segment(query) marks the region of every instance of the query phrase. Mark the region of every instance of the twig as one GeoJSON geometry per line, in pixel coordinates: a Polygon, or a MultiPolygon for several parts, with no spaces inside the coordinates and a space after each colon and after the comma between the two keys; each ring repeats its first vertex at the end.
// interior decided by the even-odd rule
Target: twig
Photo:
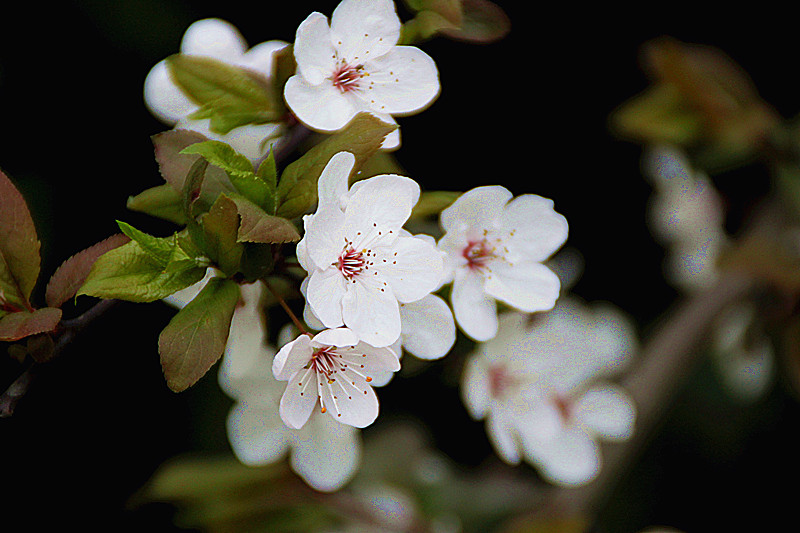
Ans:
{"type": "MultiPolygon", "coordinates": [[[[51,361],[61,355],[65,348],[73,341],[77,334],[97,318],[102,315],[118,303],[118,300],[101,300],[87,311],[75,318],[67,320],[62,320],[56,334],[56,338],[52,353],[47,361],[51,361]]],[[[39,373],[42,363],[32,361],[28,367],[6,390],[0,397],[0,418],[6,418],[12,416],[17,404],[25,395],[39,373]]]]}

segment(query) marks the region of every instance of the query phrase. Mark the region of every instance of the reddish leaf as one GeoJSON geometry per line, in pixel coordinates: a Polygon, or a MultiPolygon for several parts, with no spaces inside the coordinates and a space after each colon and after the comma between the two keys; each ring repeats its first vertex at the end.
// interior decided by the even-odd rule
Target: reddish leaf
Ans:
{"type": "Polygon", "coordinates": [[[0,319],[0,341],[15,341],[33,335],[52,331],[56,328],[60,321],[62,314],[61,310],[54,308],[48,307],[31,312],[26,311],[9,314],[0,319]]]}
{"type": "Polygon", "coordinates": [[[3,299],[29,308],[28,301],[38,278],[40,267],[40,244],[32,218],[23,197],[6,175],[0,170],[0,255],[2,259],[0,263],[0,295],[4,295],[3,299]]]}
{"type": "Polygon", "coordinates": [[[71,298],[75,296],[78,290],[84,283],[94,263],[101,255],[130,241],[130,238],[120,233],[112,236],[92,246],[77,253],[65,261],[55,272],[49,281],[46,290],[45,298],[48,306],[53,307],[59,307],[71,298]]]}

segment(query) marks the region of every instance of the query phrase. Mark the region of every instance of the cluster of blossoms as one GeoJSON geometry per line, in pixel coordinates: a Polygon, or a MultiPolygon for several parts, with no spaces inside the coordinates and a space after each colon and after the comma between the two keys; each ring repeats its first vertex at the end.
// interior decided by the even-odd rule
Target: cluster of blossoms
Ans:
{"type": "MultiPolygon", "coordinates": [[[[454,345],[457,326],[468,338],[483,343],[465,371],[464,400],[474,418],[487,418],[489,434],[500,456],[514,464],[523,456],[536,464],[546,464],[545,473],[551,480],[573,482],[588,479],[600,464],[595,437],[624,438],[632,431],[633,407],[623,391],[593,382],[598,372],[617,370],[632,348],[627,324],[603,312],[586,319],[584,310],[564,304],[540,319],[531,314],[553,309],[562,290],[558,276],[544,263],[566,242],[569,225],[550,200],[529,193],[515,198],[502,186],[482,186],[466,192],[440,213],[441,237],[411,234],[404,227],[421,195],[419,184],[407,177],[386,173],[351,183],[357,158],[345,149],[332,156],[319,177],[317,210],[303,217],[303,235],[296,247],[297,261],[307,274],[299,288],[305,299],[303,318],[308,330],[277,340],[278,350],[268,346],[263,307],[263,281],[241,286],[241,302],[235,311],[219,375],[221,388],[237,401],[228,418],[229,437],[236,455],[247,464],[269,464],[291,451],[291,465],[312,487],[333,491],[349,481],[358,466],[361,446],[358,430],[375,422],[380,406],[373,387],[385,385],[399,369],[403,351],[428,360],[444,357],[454,345]],[[450,304],[435,292],[450,284],[450,304]],[[498,304],[517,311],[498,314],[498,304]]],[[[395,116],[419,112],[439,95],[438,72],[432,59],[415,47],[397,45],[402,27],[391,0],[343,0],[328,19],[314,12],[299,27],[292,47],[298,71],[286,81],[283,97],[293,117],[308,128],[325,133],[341,130],[357,113],[368,112],[393,125],[395,116]]],[[[207,121],[189,118],[198,107],[182,93],[162,61],[152,70],[145,84],[145,100],[156,115],[177,128],[190,129],[227,143],[255,162],[264,157],[268,141],[280,142],[287,124],[242,125],[223,135],[212,132],[207,121]]],[[[224,21],[209,19],[193,24],[180,45],[183,54],[207,56],[271,76],[274,53],[288,44],[272,40],[249,49],[237,31],[224,21]]],[[[206,279],[167,300],[183,307],[215,273],[211,268],[206,279]]],[[[397,129],[383,140],[382,149],[397,149],[400,139],[397,129]]]]}

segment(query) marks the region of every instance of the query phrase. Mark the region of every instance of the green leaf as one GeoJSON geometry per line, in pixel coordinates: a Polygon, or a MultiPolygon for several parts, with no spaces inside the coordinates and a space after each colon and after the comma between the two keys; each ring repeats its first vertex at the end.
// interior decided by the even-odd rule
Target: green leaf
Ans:
{"type": "Polygon", "coordinates": [[[172,256],[173,250],[176,246],[175,242],[173,238],[163,238],[155,237],[134,228],[128,224],[121,221],[116,221],[121,231],[132,240],[137,242],[143,250],[159,263],[165,266],[169,263],[172,256]]]}
{"type": "Polygon", "coordinates": [[[60,309],[47,307],[33,311],[25,311],[10,313],[0,319],[0,341],[15,341],[33,335],[53,331],[59,324],[62,314],[60,309]]]}
{"type": "Polygon", "coordinates": [[[260,164],[256,173],[257,177],[267,184],[269,192],[267,200],[263,206],[264,210],[269,214],[274,214],[277,208],[276,197],[277,185],[278,177],[277,166],[274,155],[274,152],[271,148],[268,155],[260,164]]]}
{"type": "Polygon", "coordinates": [[[87,278],[77,294],[93,296],[106,299],[120,299],[135,302],[149,302],[164,298],[199,281],[205,276],[206,267],[195,261],[182,262],[177,265],[157,260],[152,253],[144,250],[138,242],[132,241],[102,255],[95,261],[87,278]]]}
{"type": "Polygon", "coordinates": [[[486,44],[497,41],[503,38],[509,33],[511,25],[508,17],[501,7],[488,0],[462,0],[462,15],[460,23],[456,28],[443,27],[439,33],[449,38],[474,43],[486,44]]]}
{"type": "Polygon", "coordinates": [[[206,141],[201,143],[193,144],[182,150],[180,154],[197,154],[204,158],[209,164],[219,167],[227,173],[231,182],[238,192],[259,206],[266,209],[268,205],[274,204],[274,186],[272,187],[256,174],[250,161],[227,144],[219,141],[206,141]]]}
{"type": "Polygon", "coordinates": [[[40,270],[40,244],[32,218],[23,197],[6,175],[0,170],[0,309],[19,308],[30,309],[29,299],[38,278],[40,270]]]}
{"type": "Polygon", "coordinates": [[[176,54],[166,58],[166,64],[174,81],[190,99],[201,107],[189,117],[195,119],[210,119],[210,130],[224,135],[236,127],[249,124],[261,124],[278,120],[283,110],[277,95],[273,94],[269,83],[254,72],[207,57],[176,54]]]}
{"type": "Polygon", "coordinates": [[[340,132],[329,137],[308,151],[303,156],[286,167],[279,182],[277,192],[278,206],[275,215],[289,219],[294,218],[303,214],[317,202],[317,182],[322,171],[333,156],[340,151],[350,151],[355,157],[354,172],[379,149],[385,137],[398,126],[389,124],[368,113],[360,113],[340,132]]]}
{"type": "Polygon", "coordinates": [[[300,240],[300,236],[294,224],[286,218],[270,215],[253,203],[243,197],[232,195],[231,198],[235,204],[241,220],[237,236],[238,242],[263,243],[275,243],[296,242],[300,240]]]}
{"type": "Polygon", "coordinates": [[[410,218],[424,218],[432,216],[437,216],[444,209],[453,203],[462,193],[454,191],[423,191],[420,196],[419,200],[413,209],[410,218]]]}
{"type": "Polygon", "coordinates": [[[195,384],[223,354],[228,337],[233,313],[239,299],[239,287],[234,281],[220,278],[212,278],[196,297],[175,315],[159,336],[159,349],[162,367],[169,388],[177,393],[195,384]]]}
{"type": "Polygon", "coordinates": [[[106,252],[130,242],[130,238],[122,234],[116,234],[92,246],[77,253],[68,259],[54,272],[47,285],[45,293],[45,299],[48,307],[59,307],[71,298],[75,296],[77,292],[84,283],[95,261],[106,252]]]}
{"type": "Polygon", "coordinates": [[[228,276],[233,276],[238,272],[244,248],[238,237],[240,223],[237,205],[228,195],[221,195],[213,205],[211,209],[200,218],[199,222],[202,233],[201,238],[202,243],[195,241],[202,251],[228,276]]]}
{"type": "Polygon", "coordinates": [[[133,211],[145,213],[181,225],[186,225],[186,220],[183,209],[181,197],[170,184],[166,183],[145,190],[135,196],[130,196],[127,201],[127,208],[133,211]]]}

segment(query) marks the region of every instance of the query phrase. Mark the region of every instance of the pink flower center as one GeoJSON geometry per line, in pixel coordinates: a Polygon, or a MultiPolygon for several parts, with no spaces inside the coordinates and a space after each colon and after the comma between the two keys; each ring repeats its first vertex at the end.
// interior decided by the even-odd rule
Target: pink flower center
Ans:
{"type": "Polygon", "coordinates": [[[344,353],[339,353],[334,346],[328,346],[314,351],[309,362],[304,368],[306,372],[297,384],[301,389],[300,396],[304,395],[307,388],[310,384],[316,382],[318,400],[323,414],[328,410],[323,399],[323,387],[328,388],[329,396],[333,403],[334,412],[337,417],[341,417],[341,410],[340,401],[352,401],[354,393],[360,393],[367,394],[367,390],[362,390],[356,383],[356,375],[368,383],[373,379],[364,374],[365,362],[358,359],[366,358],[366,354],[344,353]]]}
{"type": "Polygon", "coordinates": [[[572,404],[568,399],[560,395],[556,395],[553,399],[554,404],[558,411],[563,423],[567,423],[571,417],[573,409],[572,404]]]}
{"type": "Polygon", "coordinates": [[[502,396],[506,392],[508,388],[514,385],[515,381],[514,377],[510,374],[508,372],[504,366],[491,366],[488,372],[490,391],[491,396],[497,398],[502,396]]]}
{"type": "Polygon", "coordinates": [[[343,93],[349,92],[358,89],[360,80],[364,76],[363,67],[362,65],[353,66],[342,63],[330,78],[334,86],[343,93]]]}
{"type": "Polygon", "coordinates": [[[367,263],[362,252],[354,250],[352,247],[346,247],[339,257],[336,265],[344,277],[349,280],[366,268],[367,263]]]}
{"type": "Polygon", "coordinates": [[[467,246],[462,250],[462,255],[467,261],[468,268],[475,270],[482,270],[490,260],[496,256],[494,247],[490,247],[487,243],[486,238],[479,241],[469,241],[467,246]]]}

